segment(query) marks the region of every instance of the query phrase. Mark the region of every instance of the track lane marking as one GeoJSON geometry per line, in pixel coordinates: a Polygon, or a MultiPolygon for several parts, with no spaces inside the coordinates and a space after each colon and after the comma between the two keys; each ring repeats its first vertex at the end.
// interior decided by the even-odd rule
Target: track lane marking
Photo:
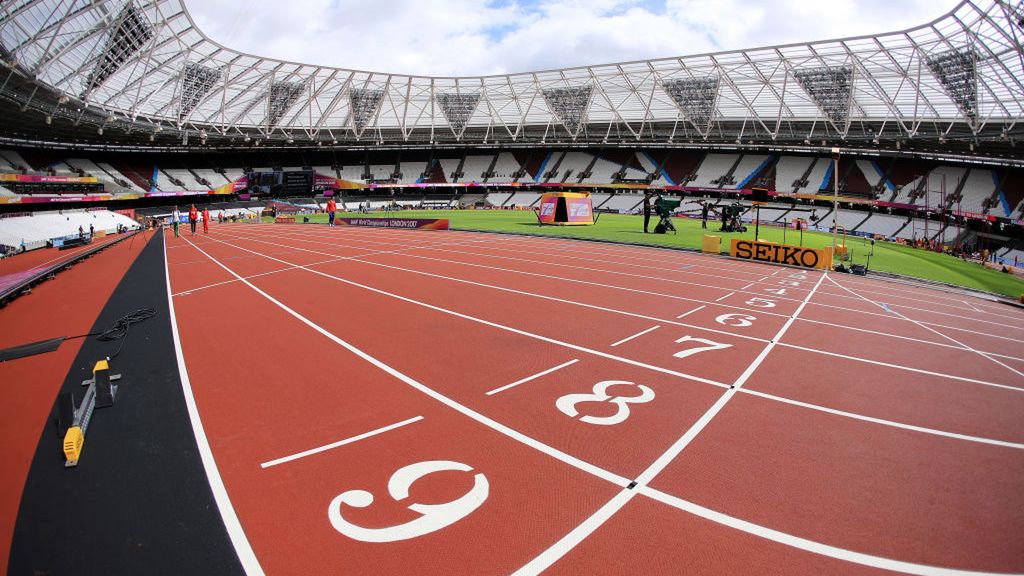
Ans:
{"type": "Polygon", "coordinates": [[[524,378],[509,384],[496,388],[485,393],[486,395],[491,396],[536,379],[552,373],[556,371],[569,366],[578,362],[578,359],[572,359],[572,360],[524,378]]]}
{"type": "Polygon", "coordinates": [[[779,343],[780,346],[803,351],[835,357],[902,370],[977,384],[1020,392],[1024,392],[1024,388],[977,379],[904,366],[881,361],[868,359],[829,351],[806,347],[789,343],[779,343]]]}
{"type": "MultiPolygon", "coordinates": [[[[241,282],[296,319],[353,354],[425,395],[491,429],[575,468],[619,486],[626,486],[630,480],[566,453],[496,421],[423,384],[339,337],[286,305],[239,275],[197,246],[195,247],[219,266],[238,278],[241,282]]],[[[321,274],[307,268],[309,272],[321,274]]]]}
{"type": "Polygon", "coordinates": [[[1019,443],[946,431],[889,420],[850,412],[813,404],[751,389],[745,388],[740,391],[747,394],[791,405],[845,417],[887,426],[944,437],[1015,449],[1024,450],[1024,443],[1019,443]]]}
{"type": "MultiPolygon", "coordinates": [[[[728,388],[726,384],[709,379],[649,364],[639,361],[559,340],[465,314],[452,310],[420,301],[366,285],[350,280],[298,265],[299,268],[308,272],[392,298],[473,322],[496,328],[577,351],[654,371],[679,377],[683,379],[699,382],[722,388],[728,388]]],[[[257,253],[240,246],[234,245],[227,242],[216,241],[225,245],[245,251],[257,253]]],[[[264,257],[287,264],[293,264],[273,257],[264,255],[264,257]]],[[[245,284],[252,285],[246,281],[242,280],[245,284]]]]}
{"type": "MultiPolygon", "coordinates": [[[[657,281],[679,284],[689,285],[717,290],[722,290],[722,287],[681,280],[616,271],[566,264],[547,262],[543,264],[564,268],[575,269],[602,274],[611,274],[657,281]]],[[[487,254],[465,250],[452,250],[435,247],[426,249],[441,252],[476,256],[487,259],[500,259],[525,262],[536,264],[536,260],[491,254],[487,254]]],[[[333,246],[338,246],[334,243],[322,242],[295,238],[291,238],[298,241],[333,246]]],[[[795,302],[799,302],[799,298],[779,297],[777,299],[795,302]]],[[[264,241],[250,237],[245,240],[264,241]]],[[[752,294],[761,295],[756,292],[748,292],[752,294]]],[[[523,253],[523,251],[512,251],[516,253],[523,253]]],[[[471,263],[464,263],[468,265],[474,265],[471,263]]],[[[290,246],[286,245],[277,244],[281,246],[290,246]]],[[[262,237],[269,237],[269,234],[262,237]]],[[[464,246],[469,248],[474,246],[464,246]]],[[[701,300],[688,299],[695,301],[701,300]]]]}
{"type": "Polygon", "coordinates": [[[710,509],[650,487],[641,487],[638,492],[657,501],[683,511],[725,526],[781,544],[816,554],[866,566],[921,576],[1007,576],[1007,573],[992,573],[948,568],[902,561],[853,551],[810,540],[750,522],[710,509]]]}
{"type": "MultiPolygon", "coordinates": [[[[398,266],[352,257],[346,259],[372,266],[386,268],[491,289],[567,304],[628,316],[715,333],[742,339],[766,343],[766,339],[697,325],[684,323],[662,318],[565,299],[506,287],[489,284],[398,266]]],[[[741,308],[727,305],[722,305],[730,308],[755,313],[776,316],[783,316],[782,314],[762,312],[754,309],[741,308]]],[[[665,295],[666,297],[697,302],[705,302],[700,300],[665,295]]],[[[248,251],[247,249],[232,243],[223,242],[225,245],[248,251]]],[[[312,250],[299,249],[322,255],[330,255],[329,253],[312,250]]],[[[277,260],[300,269],[304,266],[290,263],[282,260],[277,260]]],[[[275,243],[262,240],[253,241],[275,245],[275,243]]],[[[523,273],[525,274],[548,277],[544,275],[534,273],[523,273]]],[[[264,255],[265,258],[276,259],[270,256],[264,255]]],[[[402,256],[421,257],[406,254],[402,256]]],[[[558,279],[556,276],[547,278],[558,279]]],[[[583,282],[587,284],[595,284],[590,282],[583,282]]],[[[649,293],[655,295],[661,295],[656,293],[649,293]]]]}
{"type": "Polygon", "coordinates": [[[627,342],[651,332],[660,328],[659,324],[635,334],[634,334],[616,342],[610,345],[610,347],[615,347],[619,345],[627,342]]]}
{"type": "Polygon", "coordinates": [[[822,273],[815,286],[807,295],[804,300],[761,352],[748,366],[735,381],[703,415],[695,422],[664,452],[659,456],[626,488],[621,491],[594,514],[513,574],[519,576],[539,574],[551,566],[599,528],[619,511],[673,461],[699,434],[729,402],[733,398],[761,364],[796,319],[825,278],[826,273],[822,273]]]}
{"type": "Polygon", "coordinates": [[[715,300],[716,303],[721,301],[737,293],[735,292],[730,292],[716,299],[715,300]]]}
{"type": "MultiPolygon", "coordinates": [[[[752,276],[760,274],[760,272],[742,270],[734,266],[730,267],[708,266],[706,262],[698,257],[696,263],[689,259],[680,262],[710,270],[719,270],[738,273],[752,276]]],[[[682,251],[652,245],[650,246],[638,246],[634,248],[658,250],[668,255],[697,256],[696,254],[688,254],[682,251]]],[[[619,252],[584,250],[564,249],[565,252],[585,254],[592,254],[600,256],[615,255],[620,255],[619,252]]],[[[445,233],[473,236],[494,236],[494,233],[469,230],[450,230],[445,233]]],[[[503,243],[524,246],[526,238],[516,235],[502,235],[503,243]]],[[[537,240],[530,245],[539,245],[544,242],[549,247],[551,242],[555,242],[564,239],[551,237],[530,237],[529,240],[537,240]]],[[[740,281],[749,280],[745,278],[734,278],[724,277],[719,274],[695,272],[691,272],[687,274],[740,281]]],[[[679,272],[674,268],[668,268],[637,265],[639,267],[670,272],[679,272]]],[[[531,252],[527,250],[517,250],[505,248],[498,248],[504,251],[522,254],[531,252]]],[[[645,260],[649,261],[649,257],[631,256],[621,256],[629,260],[645,260]]],[[[387,235],[387,239],[404,240],[405,238],[395,235],[387,235]]],[[[310,234],[305,237],[326,238],[324,234],[310,234]]],[[[392,231],[401,234],[417,231],[411,230],[392,231]]],[[[576,243],[574,242],[568,245],[575,247],[576,243]]],[[[295,232],[304,235],[304,233],[295,232]]]]}
{"type": "MultiPolygon", "coordinates": [[[[370,287],[314,270],[303,268],[307,271],[339,281],[362,287],[382,294],[499,328],[592,354],[601,355],[605,353],[552,339],[466,315],[370,287]]],[[[778,343],[783,346],[887,367],[962,381],[1018,391],[1024,391],[1011,386],[975,379],[902,366],[894,364],[785,343],[778,343]]],[[[498,287],[450,277],[383,264],[360,260],[364,263],[475,285],[573,304],[574,302],[547,296],[498,287]]],[[[724,383],[703,379],[693,375],[685,374],[608,354],[605,357],[688,379],[699,381],[721,387],[727,387],[724,383]]],[[[578,303],[581,306],[601,309],[609,312],[641,317],[669,324],[674,324],[706,330],[715,331],[711,329],[660,319],[578,303]]],[[[246,248],[218,240],[217,242],[248,252],[260,254],[246,248]]],[[[733,336],[764,342],[764,339],[718,331],[733,336]]],[[[288,262],[264,255],[264,257],[288,264],[288,262]]],[[[267,241],[254,240],[262,243],[275,244],[267,241]]],[[[317,251],[309,250],[316,253],[325,254],[317,251]]]]}
{"type": "Polygon", "coordinates": [[[265,574],[247,538],[233,507],[217,465],[198,410],[184,358],[178,328],[170,281],[170,275],[167,257],[167,244],[165,236],[163,240],[164,250],[165,278],[169,313],[177,365],[187,411],[208,483],[237,556],[247,576],[261,576],[265,574]]]}
{"type": "MultiPolygon", "coordinates": [[[[806,318],[800,318],[797,322],[811,323],[816,324],[881,336],[911,341],[921,344],[926,344],[946,348],[962,350],[961,347],[945,343],[929,340],[923,340],[913,337],[901,335],[880,331],[850,326],[806,318]]],[[[1024,362],[1024,358],[991,352],[985,350],[985,354],[1024,362]]]]}
{"type": "Polygon", "coordinates": [[[702,305],[682,314],[676,317],[677,319],[681,319],[705,308],[706,308],[706,305],[702,305]]]}
{"type": "MultiPolygon", "coordinates": [[[[644,490],[645,495],[663,496],[666,503],[682,510],[707,518],[725,525],[787,545],[810,551],[819,554],[870,566],[875,566],[921,574],[975,574],[972,572],[908,563],[890,559],[853,552],[804,539],[747,522],[690,503],[648,488],[644,490]]],[[[603,508],[592,517],[603,515],[603,508]]]]}
{"type": "Polygon", "coordinates": [[[282,464],[320,453],[384,433],[423,420],[424,416],[416,416],[405,420],[385,426],[351,437],[331,443],[265,462],[260,464],[261,468],[265,469],[282,464]]]}
{"type": "MultiPolygon", "coordinates": [[[[891,312],[904,320],[911,322],[931,332],[952,342],[967,351],[972,352],[1024,378],[1024,373],[1014,368],[983,352],[973,348],[951,337],[925,325],[924,323],[908,317],[895,310],[890,310],[891,312]]],[[[880,303],[875,302],[845,287],[830,279],[836,285],[858,298],[875,305],[880,305],[880,303]]]]}

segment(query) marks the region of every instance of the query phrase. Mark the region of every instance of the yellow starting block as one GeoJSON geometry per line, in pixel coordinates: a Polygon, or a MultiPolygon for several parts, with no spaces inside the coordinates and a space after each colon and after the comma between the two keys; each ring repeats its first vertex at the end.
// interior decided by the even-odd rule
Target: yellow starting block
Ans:
{"type": "Polygon", "coordinates": [[[77,466],[80,457],[84,442],[84,435],[82,429],[77,426],[70,427],[64,437],[63,449],[66,460],[65,467],[70,467],[77,466]]]}
{"type": "Polygon", "coordinates": [[[82,386],[87,388],[80,404],[76,408],[70,393],[62,396],[68,396],[61,401],[65,407],[71,420],[63,439],[63,451],[66,459],[65,467],[72,467],[77,466],[83,449],[85,437],[95,409],[112,406],[117,390],[117,385],[111,383],[120,379],[120,374],[111,375],[108,361],[104,359],[95,363],[92,378],[82,382],[82,386]]]}

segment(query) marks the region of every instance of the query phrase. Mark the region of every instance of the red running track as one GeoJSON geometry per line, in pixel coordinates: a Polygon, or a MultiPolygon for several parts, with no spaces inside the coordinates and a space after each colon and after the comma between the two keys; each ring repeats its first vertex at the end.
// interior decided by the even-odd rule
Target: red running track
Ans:
{"type": "Polygon", "coordinates": [[[119,240],[122,236],[116,235],[110,235],[96,240],[89,244],[64,250],[57,248],[44,248],[18,254],[0,259],[0,290],[13,286],[45,268],[58,265],[77,256],[82,252],[119,240]]]}
{"type": "Polygon", "coordinates": [[[1024,573],[1024,312],[1007,306],[923,287],[653,249],[502,235],[274,225],[221,225],[208,236],[167,237],[169,284],[195,429],[225,522],[250,574],[355,573],[788,573],[1024,573]]]}

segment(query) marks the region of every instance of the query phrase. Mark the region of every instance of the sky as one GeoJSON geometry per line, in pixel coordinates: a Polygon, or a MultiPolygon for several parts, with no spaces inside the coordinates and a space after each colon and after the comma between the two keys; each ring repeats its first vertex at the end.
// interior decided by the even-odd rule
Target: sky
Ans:
{"type": "Polygon", "coordinates": [[[312,64],[403,74],[453,76],[499,74],[675,56],[878,33],[921,25],[946,13],[959,2],[953,0],[261,0],[184,0],[201,31],[225,46],[253,54],[312,64]]]}

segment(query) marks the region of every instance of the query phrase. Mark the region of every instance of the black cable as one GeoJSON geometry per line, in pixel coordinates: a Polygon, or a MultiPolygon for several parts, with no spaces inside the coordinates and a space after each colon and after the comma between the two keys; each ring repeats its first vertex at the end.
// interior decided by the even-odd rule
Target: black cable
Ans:
{"type": "Polygon", "coordinates": [[[138,309],[118,319],[108,328],[99,334],[98,340],[103,341],[120,341],[117,350],[107,359],[116,357],[121,351],[123,347],[131,325],[147,320],[155,316],[157,312],[155,308],[138,309]]]}

